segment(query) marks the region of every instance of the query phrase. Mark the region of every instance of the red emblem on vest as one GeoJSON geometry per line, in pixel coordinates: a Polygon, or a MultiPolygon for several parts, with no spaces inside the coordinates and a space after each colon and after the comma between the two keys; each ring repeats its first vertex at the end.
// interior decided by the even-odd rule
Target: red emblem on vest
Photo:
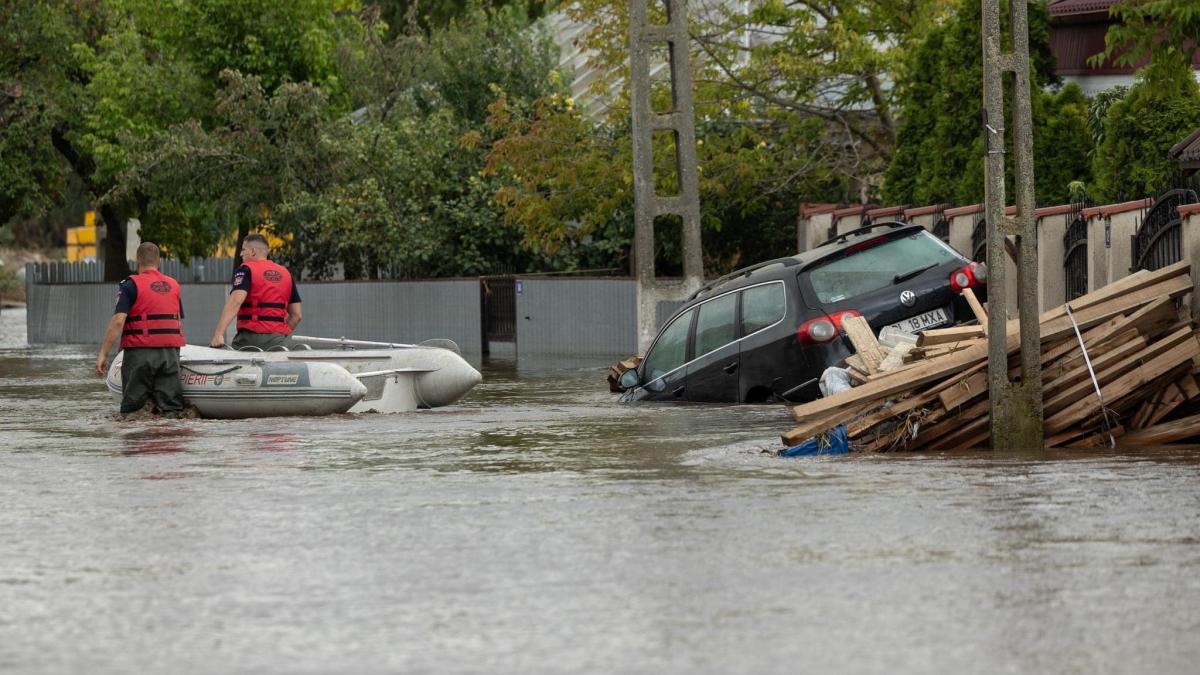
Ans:
{"type": "Polygon", "coordinates": [[[274,283],[278,283],[282,279],[282,275],[276,270],[267,270],[263,272],[263,277],[268,281],[274,283]]]}
{"type": "Polygon", "coordinates": [[[163,281],[154,281],[149,285],[150,289],[158,293],[163,294],[169,293],[171,290],[171,286],[167,283],[163,281]]]}

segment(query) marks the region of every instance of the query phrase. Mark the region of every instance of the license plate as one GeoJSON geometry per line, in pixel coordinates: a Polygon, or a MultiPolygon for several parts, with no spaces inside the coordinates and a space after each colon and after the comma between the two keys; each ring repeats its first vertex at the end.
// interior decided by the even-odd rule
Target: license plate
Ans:
{"type": "Polygon", "coordinates": [[[945,308],[938,308],[890,325],[896,329],[911,333],[916,333],[926,329],[946,323],[948,319],[945,308]]]}

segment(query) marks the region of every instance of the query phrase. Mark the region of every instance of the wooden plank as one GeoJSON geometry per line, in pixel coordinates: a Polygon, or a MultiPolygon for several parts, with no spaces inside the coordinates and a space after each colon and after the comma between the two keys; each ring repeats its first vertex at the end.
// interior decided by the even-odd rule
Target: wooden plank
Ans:
{"type": "MultiPolygon", "coordinates": [[[[1162,281],[1190,273],[1190,261],[1182,261],[1153,272],[1142,270],[1129,275],[1073,300],[1069,303],[1072,313],[1077,311],[1156,284],[1162,281]]],[[[1066,315],[1066,304],[1048,310],[1041,315],[1040,320],[1043,323],[1066,315]]]]}
{"type": "Polygon", "coordinates": [[[1157,404],[1151,408],[1149,415],[1141,428],[1152,426],[1157,424],[1186,400],[1182,391],[1178,385],[1171,383],[1156,396],[1157,404]]]}
{"type": "Polygon", "coordinates": [[[874,427],[895,417],[906,414],[917,408],[930,404],[937,400],[939,392],[954,387],[957,383],[974,375],[984,368],[986,364],[980,364],[969,369],[959,375],[953,376],[925,391],[890,407],[871,414],[847,428],[847,432],[850,439],[860,437],[874,427]]]}
{"type": "MultiPolygon", "coordinates": [[[[1181,330],[1153,344],[1143,348],[1114,362],[1106,359],[1094,373],[1102,391],[1111,382],[1142,366],[1145,361],[1159,356],[1187,340],[1190,334],[1185,330],[1181,330]]],[[[1051,396],[1044,396],[1043,411],[1047,417],[1062,410],[1081,399],[1095,400],[1095,386],[1091,380],[1091,376],[1087,376],[1064,388],[1057,388],[1051,396]]],[[[1109,399],[1106,394],[1105,403],[1111,405],[1116,401],[1109,399]]]]}
{"type": "Polygon", "coordinates": [[[867,403],[856,409],[851,410],[848,414],[837,417],[831,417],[814,420],[798,426],[789,431],[781,436],[783,443],[789,447],[799,444],[818,434],[830,430],[842,423],[847,419],[852,419],[872,409],[875,404],[867,403]]]}
{"type": "Polygon", "coordinates": [[[928,447],[943,438],[961,431],[963,426],[973,420],[988,419],[991,401],[984,399],[955,415],[948,415],[938,423],[929,425],[919,433],[917,438],[912,442],[908,444],[908,449],[922,449],[928,447]]]}
{"type": "Polygon", "coordinates": [[[1128,425],[1131,429],[1136,430],[1149,426],[1148,421],[1154,409],[1162,403],[1163,397],[1167,394],[1168,386],[1156,391],[1142,402],[1131,419],[1128,425]]]}
{"type": "MultiPolygon", "coordinates": [[[[1094,395],[1094,386],[1086,363],[1080,358],[1076,366],[1064,374],[1043,383],[1043,399],[1052,411],[1059,400],[1069,400],[1074,397],[1094,395]],[[1062,394],[1063,398],[1058,397],[1062,394]]],[[[1130,367],[1137,367],[1132,358],[1139,356],[1147,347],[1145,340],[1141,336],[1113,350],[1097,357],[1092,362],[1092,370],[1096,373],[1098,381],[1103,385],[1105,380],[1100,375],[1129,358],[1130,367]]]]}
{"type": "Polygon", "coordinates": [[[1187,417],[1153,426],[1146,429],[1128,432],[1120,440],[1120,446],[1147,445],[1158,445],[1196,438],[1200,438],[1200,414],[1187,417]]]}
{"type": "MultiPolygon", "coordinates": [[[[983,414],[968,418],[951,433],[944,435],[926,447],[930,450],[966,449],[984,446],[990,437],[990,414],[983,414]]],[[[991,406],[987,400],[982,402],[991,406]]]]}
{"type": "Polygon", "coordinates": [[[879,365],[886,357],[866,319],[860,316],[844,317],[841,324],[842,328],[854,347],[855,351],[861,358],[869,375],[879,372],[879,365]]]}
{"type": "Polygon", "coordinates": [[[895,370],[904,366],[905,362],[905,357],[912,351],[916,349],[916,345],[912,343],[902,342],[894,346],[880,364],[879,368],[880,372],[887,372],[895,370]]]}
{"type": "Polygon", "coordinates": [[[954,410],[982,395],[986,394],[988,389],[988,374],[985,368],[961,380],[956,386],[943,390],[939,395],[940,402],[945,410],[954,410]]]}
{"type": "Polygon", "coordinates": [[[957,326],[950,328],[926,330],[919,334],[917,343],[918,347],[924,347],[952,343],[966,340],[970,340],[987,337],[981,326],[957,326]]]}
{"type": "Polygon", "coordinates": [[[1194,372],[1177,379],[1177,384],[1181,389],[1188,401],[1195,399],[1200,397],[1200,383],[1198,383],[1194,372]]]}
{"type": "Polygon", "coordinates": [[[865,402],[874,401],[881,402],[888,397],[920,386],[966,369],[987,358],[987,344],[983,343],[939,359],[922,362],[914,367],[891,372],[853,389],[793,407],[793,417],[800,423],[840,414],[865,402]]]}
{"type": "MultiPolygon", "coordinates": [[[[1200,345],[1194,338],[1183,342],[1152,358],[1146,360],[1137,367],[1106,384],[1102,384],[1101,388],[1106,404],[1110,404],[1141,387],[1145,387],[1159,377],[1200,354],[1200,345]]],[[[1045,429],[1048,434],[1055,434],[1086,417],[1099,407],[1099,401],[1093,396],[1080,399],[1045,420],[1045,429]]]]}
{"type": "Polygon", "coordinates": [[[964,288],[961,293],[968,304],[980,326],[983,330],[983,335],[987,335],[988,316],[971,288],[964,288]]]}
{"type": "MultiPolygon", "coordinates": [[[[1179,298],[1191,291],[1192,283],[1188,276],[1178,276],[1155,285],[1135,291],[1089,307],[1073,313],[1074,323],[1078,325],[1081,331],[1099,324],[1151,302],[1157,302],[1161,297],[1179,298]]],[[[1075,334],[1070,316],[1063,316],[1041,324],[1041,338],[1043,342],[1075,334]]]]}
{"type": "MultiPolygon", "coordinates": [[[[1079,440],[1065,445],[1070,448],[1077,449],[1086,449],[1105,448],[1109,447],[1111,440],[1120,439],[1125,433],[1124,427],[1117,425],[1109,431],[1091,432],[1079,440]]],[[[1047,447],[1053,447],[1048,444],[1047,447]]]]}

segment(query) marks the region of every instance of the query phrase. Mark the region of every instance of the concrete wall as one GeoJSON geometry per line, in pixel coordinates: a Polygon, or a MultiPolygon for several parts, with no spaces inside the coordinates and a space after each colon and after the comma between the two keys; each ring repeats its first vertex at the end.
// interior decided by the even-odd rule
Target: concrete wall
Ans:
{"type": "Polygon", "coordinates": [[[1066,288],[1064,262],[1065,249],[1063,240],[1070,216],[1069,212],[1037,217],[1039,276],[1038,292],[1039,304],[1039,313],[1060,305],[1066,301],[1066,288]]]}
{"type": "Polygon", "coordinates": [[[1114,281],[1129,275],[1132,262],[1132,239],[1135,234],[1144,214],[1143,210],[1139,209],[1109,214],[1111,241],[1108,258],[1107,279],[1114,281]]]}
{"type": "Polygon", "coordinates": [[[823,243],[829,238],[828,234],[832,221],[832,212],[814,214],[807,220],[806,227],[806,244],[803,250],[811,250],[823,243]]]}
{"type": "MultiPolygon", "coordinates": [[[[482,348],[482,331],[478,280],[462,280],[407,282],[312,282],[300,284],[304,318],[298,332],[305,335],[397,342],[414,342],[431,338],[448,338],[457,342],[465,355],[479,355],[482,348]]],[[[48,285],[31,283],[27,285],[27,308],[28,339],[31,344],[53,343],[100,344],[117,298],[115,284],[48,285]]],[[[225,284],[186,284],[181,284],[185,338],[191,344],[208,344],[228,292],[225,284]]]]}
{"type": "Polygon", "coordinates": [[[973,255],[972,244],[972,234],[976,215],[981,209],[972,207],[945,210],[945,215],[950,220],[949,235],[949,245],[962,255],[970,259],[973,255]]]}
{"type": "MultiPolygon", "coordinates": [[[[1181,224],[1182,252],[1184,259],[1192,261],[1193,267],[1191,272],[1194,283],[1194,287],[1200,289],[1200,270],[1195,269],[1200,263],[1200,204],[1186,205],[1178,209],[1182,220],[1181,224]]],[[[1186,301],[1190,302],[1192,316],[1200,320],[1200,291],[1194,290],[1186,301]]]]}

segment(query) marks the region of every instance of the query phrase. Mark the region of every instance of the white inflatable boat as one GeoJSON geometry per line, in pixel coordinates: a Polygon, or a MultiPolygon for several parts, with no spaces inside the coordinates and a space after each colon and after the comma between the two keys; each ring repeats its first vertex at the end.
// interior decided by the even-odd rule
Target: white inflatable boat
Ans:
{"type": "MultiPolygon", "coordinates": [[[[180,351],[184,398],[204,417],[230,418],[370,412],[391,413],[443,406],[456,402],[481,381],[481,374],[461,357],[451,341],[430,341],[434,344],[411,345],[293,336],[300,348],[276,351],[241,351],[186,345],[180,351]]],[[[119,398],[122,389],[120,370],[123,353],[117,355],[105,381],[110,391],[119,398]]]]}
{"type": "MultiPolygon", "coordinates": [[[[202,417],[226,419],[278,416],[305,416],[345,413],[368,393],[368,387],[337,364],[272,362],[243,353],[184,346],[181,350],[181,379],[185,401],[195,407],[202,417]],[[218,358],[207,358],[193,354],[184,359],[182,353],[196,349],[217,353],[218,358]]],[[[124,356],[122,351],[115,358],[106,378],[107,387],[118,399],[122,392],[121,370],[124,356]]]]}

